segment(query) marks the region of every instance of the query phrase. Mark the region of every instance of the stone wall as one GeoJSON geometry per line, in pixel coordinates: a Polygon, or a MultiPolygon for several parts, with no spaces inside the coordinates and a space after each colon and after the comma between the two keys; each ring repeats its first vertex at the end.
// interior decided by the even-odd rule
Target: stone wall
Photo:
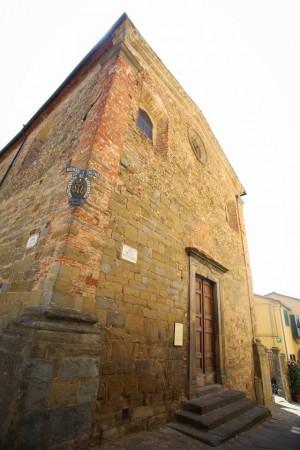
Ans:
{"type": "MultiPolygon", "coordinates": [[[[254,395],[253,378],[251,296],[251,282],[240,198],[243,190],[200,111],[196,110],[186,94],[179,95],[175,81],[169,78],[170,90],[161,74],[163,70],[147,46],[132,32],[125,43],[143,68],[136,76],[133,91],[131,80],[124,80],[125,89],[131,92],[132,98],[124,144],[122,150],[116,189],[109,203],[110,216],[97,285],[95,312],[103,337],[100,386],[94,432],[100,439],[120,436],[128,431],[165,423],[188,393],[188,357],[189,325],[188,318],[189,260],[185,251],[186,247],[195,247],[229,269],[220,282],[220,297],[222,328],[222,379],[227,388],[241,389],[250,396],[254,395]],[[189,131],[191,127],[200,134],[207,150],[207,164],[202,164],[196,157],[189,141],[189,131]],[[137,126],[138,108],[146,110],[154,124],[154,142],[150,141],[137,126]],[[182,347],[174,347],[174,326],[176,322],[184,324],[184,342],[182,347]],[[128,262],[122,258],[123,243],[137,250],[137,263],[128,262]],[[143,43],[143,55],[137,51],[143,43]]],[[[120,96],[114,95],[114,110],[122,108],[120,96]]]]}
{"type": "Polygon", "coordinates": [[[67,327],[62,323],[57,322],[51,328],[28,319],[21,323],[12,323],[0,337],[0,365],[2,374],[0,388],[0,421],[1,449],[37,449],[56,448],[57,444],[77,448],[87,448],[89,444],[93,405],[97,397],[99,382],[99,370],[101,341],[99,335],[94,332],[90,335],[82,325],[80,334],[71,321],[67,327]]]}

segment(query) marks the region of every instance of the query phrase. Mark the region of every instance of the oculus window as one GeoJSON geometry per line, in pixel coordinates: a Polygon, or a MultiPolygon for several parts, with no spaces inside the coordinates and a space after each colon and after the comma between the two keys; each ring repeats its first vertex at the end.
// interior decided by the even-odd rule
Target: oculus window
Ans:
{"type": "Polygon", "coordinates": [[[194,153],[198,160],[204,164],[208,163],[207,162],[207,154],[205,146],[201,138],[198,133],[194,130],[193,129],[189,129],[189,141],[194,153]]]}

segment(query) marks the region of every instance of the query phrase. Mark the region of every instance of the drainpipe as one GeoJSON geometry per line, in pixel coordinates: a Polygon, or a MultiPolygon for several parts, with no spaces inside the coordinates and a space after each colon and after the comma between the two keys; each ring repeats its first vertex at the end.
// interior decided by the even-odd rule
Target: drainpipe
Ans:
{"type": "Polygon", "coordinates": [[[282,317],[282,307],[280,304],[280,317],[282,330],[284,342],[285,351],[286,355],[287,360],[289,357],[287,349],[286,340],[283,324],[282,317]]]}
{"type": "Polygon", "coordinates": [[[254,340],[255,332],[255,328],[253,318],[254,313],[253,309],[253,304],[251,300],[253,297],[253,293],[250,286],[250,281],[249,277],[251,277],[251,283],[252,281],[252,275],[250,265],[250,257],[248,252],[248,248],[246,249],[247,244],[246,239],[246,228],[244,222],[243,216],[241,213],[243,201],[240,197],[247,195],[245,191],[239,196],[236,196],[237,209],[237,213],[240,232],[242,248],[246,272],[246,276],[247,288],[249,299],[249,308],[251,323],[252,334],[254,340]],[[247,266],[248,263],[248,268],[247,266]]]}

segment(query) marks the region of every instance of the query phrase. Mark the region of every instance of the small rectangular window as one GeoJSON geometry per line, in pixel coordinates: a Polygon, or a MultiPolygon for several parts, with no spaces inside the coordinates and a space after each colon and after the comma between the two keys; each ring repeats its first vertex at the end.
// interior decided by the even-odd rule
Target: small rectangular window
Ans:
{"type": "Polygon", "coordinates": [[[285,323],[286,326],[290,326],[290,323],[288,314],[287,310],[283,310],[284,317],[285,323]]]}

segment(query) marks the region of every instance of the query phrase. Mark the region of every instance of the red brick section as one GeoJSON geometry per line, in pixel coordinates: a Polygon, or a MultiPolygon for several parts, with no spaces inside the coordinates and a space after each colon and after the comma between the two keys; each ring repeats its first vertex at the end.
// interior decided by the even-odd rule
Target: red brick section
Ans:
{"type": "MultiPolygon", "coordinates": [[[[122,141],[118,142],[119,134],[114,131],[105,149],[109,152],[110,157],[105,156],[101,146],[101,130],[109,135],[111,122],[110,105],[116,101],[115,114],[119,113],[121,103],[124,121],[126,116],[126,104],[130,99],[125,93],[107,96],[109,92],[113,78],[118,76],[115,70],[118,63],[116,57],[101,68],[100,64],[90,68],[90,72],[80,76],[76,83],[72,80],[73,89],[66,87],[64,92],[59,96],[60,102],[56,100],[37,121],[34,131],[28,134],[24,147],[1,188],[2,198],[7,199],[1,212],[0,249],[0,272],[1,298],[0,317],[21,315],[27,305],[48,305],[53,302],[58,306],[88,311],[93,309],[94,293],[95,287],[86,278],[97,279],[97,273],[91,267],[96,267],[101,255],[96,256],[105,228],[108,199],[115,182],[113,178],[117,172],[119,153],[122,141]],[[66,189],[70,176],[65,170],[70,164],[82,168],[95,168],[101,175],[100,179],[92,178],[92,191],[86,204],[79,211],[69,206],[66,193],[66,189]],[[35,233],[39,233],[39,238],[35,247],[26,250],[27,239],[35,233]],[[98,150],[93,144],[95,134],[100,142],[98,150]],[[90,212],[93,204],[97,204],[97,212],[90,212]],[[43,143],[38,150],[35,143],[39,141],[43,143]],[[98,155],[93,156],[95,147],[98,155]]],[[[1,158],[0,169],[3,174],[21,141],[1,158]]]]}
{"type": "Polygon", "coordinates": [[[97,100],[97,96],[94,104],[87,117],[85,126],[80,138],[75,157],[72,160],[72,164],[81,168],[89,168],[97,170],[101,178],[92,178],[92,191],[86,203],[80,208],[75,208],[72,212],[71,231],[64,238],[64,249],[61,255],[57,259],[61,264],[61,269],[54,287],[54,294],[53,299],[58,306],[64,306],[61,300],[67,301],[65,306],[80,308],[85,312],[93,312],[97,282],[99,275],[99,267],[102,256],[101,248],[110,218],[109,203],[112,193],[115,189],[120,160],[120,154],[123,146],[131,101],[131,93],[133,88],[134,74],[125,61],[118,59],[110,62],[99,78],[98,84],[100,89],[109,91],[104,104],[100,104],[103,96],[97,100]],[[90,147],[89,160],[84,152],[86,147],[90,147]]]}

